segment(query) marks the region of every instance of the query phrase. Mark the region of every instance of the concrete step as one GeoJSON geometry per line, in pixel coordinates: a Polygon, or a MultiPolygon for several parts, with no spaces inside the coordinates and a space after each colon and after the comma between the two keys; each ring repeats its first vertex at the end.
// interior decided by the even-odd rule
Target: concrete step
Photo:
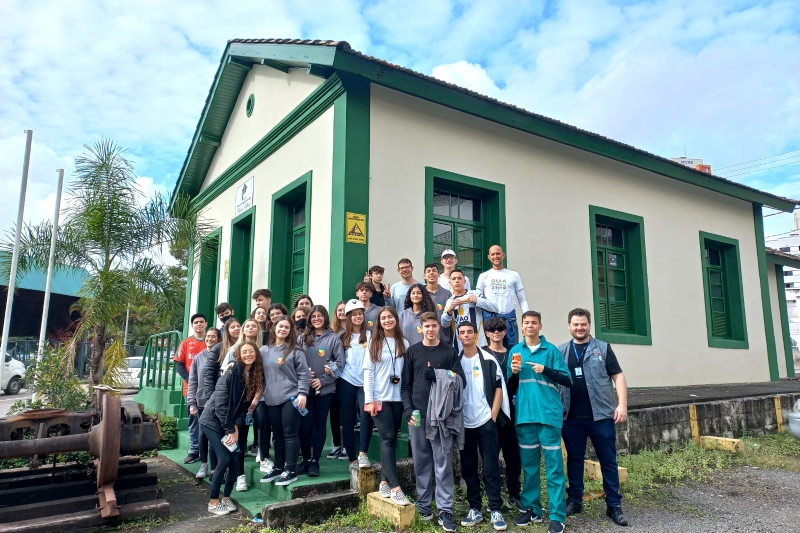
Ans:
{"type": "Polygon", "coordinates": [[[272,529],[282,529],[292,526],[317,523],[337,513],[347,513],[357,510],[360,503],[360,497],[356,491],[348,489],[326,494],[302,497],[289,501],[284,501],[263,506],[262,515],[265,527],[272,529]]]}

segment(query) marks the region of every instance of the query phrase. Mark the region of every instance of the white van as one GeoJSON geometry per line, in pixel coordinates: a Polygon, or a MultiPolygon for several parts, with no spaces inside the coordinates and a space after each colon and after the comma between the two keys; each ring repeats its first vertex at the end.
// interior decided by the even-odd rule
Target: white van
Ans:
{"type": "Polygon", "coordinates": [[[26,373],[26,367],[22,362],[6,354],[5,361],[5,366],[3,372],[3,382],[0,389],[4,390],[6,395],[13,395],[18,394],[23,385],[26,373]]]}

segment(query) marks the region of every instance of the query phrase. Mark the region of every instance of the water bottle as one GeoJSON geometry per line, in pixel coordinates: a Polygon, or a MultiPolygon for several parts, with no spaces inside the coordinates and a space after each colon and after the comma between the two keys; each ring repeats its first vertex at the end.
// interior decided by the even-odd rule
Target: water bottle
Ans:
{"type": "Polygon", "coordinates": [[[253,414],[249,412],[247,413],[246,414],[245,423],[248,427],[249,426],[253,425],[253,414]]]}
{"type": "Polygon", "coordinates": [[[305,416],[309,413],[308,412],[307,408],[300,408],[298,404],[298,400],[294,397],[291,397],[291,401],[293,405],[297,410],[300,414],[301,416],[305,416]]]}
{"type": "Polygon", "coordinates": [[[336,363],[330,358],[327,362],[327,366],[330,370],[331,371],[334,378],[338,378],[342,375],[342,371],[336,363]]]}

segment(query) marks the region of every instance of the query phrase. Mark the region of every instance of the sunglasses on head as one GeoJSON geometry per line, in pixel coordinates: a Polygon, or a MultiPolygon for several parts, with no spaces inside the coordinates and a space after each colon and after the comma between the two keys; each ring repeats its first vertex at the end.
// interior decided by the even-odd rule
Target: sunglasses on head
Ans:
{"type": "Polygon", "coordinates": [[[490,329],[486,329],[487,332],[492,333],[504,332],[507,330],[504,328],[492,328],[490,329]]]}

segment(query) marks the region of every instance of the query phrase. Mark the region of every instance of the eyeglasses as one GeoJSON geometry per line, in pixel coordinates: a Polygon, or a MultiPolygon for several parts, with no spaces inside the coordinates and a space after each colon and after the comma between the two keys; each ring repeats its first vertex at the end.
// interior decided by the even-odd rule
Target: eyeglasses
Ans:
{"type": "Polygon", "coordinates": [[[410,266],[404,266],[398,267],[398,270],[408,270],[412,269],[412,266],[408,265],[410,266]]]}
{"type": "Polygon", "coordinates": [[[497,333],[504,332],[507,330],[505,329],[498,329],[494,328],[496,329],[486,329],[486,332],[491,333],[497,333]]]}

